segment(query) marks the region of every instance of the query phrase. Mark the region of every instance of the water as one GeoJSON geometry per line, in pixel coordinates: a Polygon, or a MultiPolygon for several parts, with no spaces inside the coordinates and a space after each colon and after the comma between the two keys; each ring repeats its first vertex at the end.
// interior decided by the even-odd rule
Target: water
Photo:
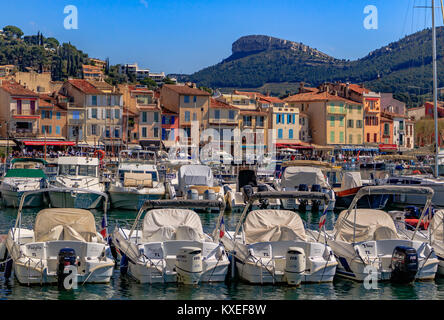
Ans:
{"type": "MultiPolygon", "coordinates": [[[[57,286],[32,286],[20,285],[12,276],[7,282],[0,272],[0,299],[5,300],[25,299],[30,300],[132,300],[139,299],[157,300],[161,299],[170,300],[241,300],[267,300],[324,299],[335,300],[348,299],[385,300],[412,299],[416,300],[431,299],[444,300],[444,278],[439,278],[429,282],[418,282],[408,285],[395,285],[388,283],[378,283],[378,288],[374,290],[364,289],[364,284],[336,277],[333,283],[317,284],[304,284],[297,288],[284,285],[275,286],[271,285],[258,286],[241,283],[224,283],[202,284],[195,286],[189,286],[178,284],[141,284],[129,277],[120,275],[117,267],[109,284],[79,284],[77,289],[69,291],[59,290],[57,286]]],[[[111,211],[108,216],[109,230],[112,231],[117,220],[121,224],[127,222],[131,223],[136,217],[136,212],[128,211],[111,211]]],[[[5,234],[10,227],[14,225],[17,210],[8,208],[0,210],[0,233],[5,234]]],[[[215,227],[217,215],[213,214],[199,214],[202,220],[204,232],[211,233],[215,227]]],[[[240,216],[238,213],[228,213],[224,218],[226,230],[233,230],[240,216]]],[[[23,218],[23,224],[31,227],[38,209],[26,209],[23,218]]],[[[315,228],[319,218],[319,214],[306,213],[301,215],[311,228],[315,228]]],[[[327,229],[332,228],[336,215],[332,212],[328,212],[326,224],[327,229]]],[[[95,212],[97,225],[100,225],[101,218],[100,212],[95,212]]]]}

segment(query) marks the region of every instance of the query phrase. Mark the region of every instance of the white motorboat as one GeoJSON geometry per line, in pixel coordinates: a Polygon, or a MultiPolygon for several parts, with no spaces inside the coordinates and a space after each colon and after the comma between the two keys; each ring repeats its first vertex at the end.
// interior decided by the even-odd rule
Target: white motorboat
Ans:
{"type": "MultiPolygon", "coordinates": [[[[97,232],[93,214],[88,210],[73,208],[53,208],[41,210],[37,215],[32,229],[24,228],[22,224],[23,216],[22,209],[27,197],[37,193],[46,192],[52,192],[56,189],[43,189],[38,191],[27,192],[23,195],[18,212],[15,225],[8,233],[6,241],[6,248],[10,258],[7,264],[5,274],[9,276],[13,270],[15,276],[20,284],[53,284],[66,285],[67,277],[77,278],[77,283],[105,283],[109,282],[113,272],[114,264],[108,244],[101,233],[97,232]]],[[[57,192],[72,192],[74,189],[57,189],[57,192]]],[[[106,198],[106,194],[98,192],[98,196],[106,198]]],[[[88,190],[76,190],[74,191],[92,192],[88,190]]],[[[106,218],[106,206],[103,212],[106,218]]]]}
{"type": "Polygon", "coordinates": [[[427,242],[410,239],[400,236],[392,218],[390,214],[381,210],[369,209],[358,209],[356,206],[360,198],[366,195],[385,194],[417,194],[427,198],[428,205],[433,195],[433,190],[429,188],[402,186],[367,186],[360,189],[347,210],[341,212],[335,224],[333,231],[327,231],[322,234],[327,240],[339,262],[337,271],[338,275],[355,280],[364,281],[373,271],[379,281],[408,282],[415,280],[429,280],[434,279],[438,266],[438,260],[432,248],[427,242]]]}
{"type": "Polygon", "coordinates": [[[228,271],[229,261],[222,244],[213,241],[211,237],[203,233],[202,225],[199,215],[187,208],[194,208],[219,207],[223,213],[225,205],[220,201],[196,200],[148,200],[141,208],[131,229],[125,229],[117,225],[112,235],[112,241],[120,258],[122,274],[126,272],[141,283],[159,283],[177,282],[187,284],[194,284],[202,282],[219,282],[224,281],[228,271]],[[141,221],[142,227],[138,226],[141,221]],[[141,220],[145,212],[145,217],[141,220]]]}
{"type": "MultiPolygon", "coordinates": [[[[291,165],[286,167],[281,177],[280,183],[275,185],[275,189],[279,191],[305,191],[322,192],[328,194],[330,200],[328,204],[328,210],[333,210],[335,206],[335,194],[332,188],[326,179],[321,167],[312,165],[316,163],[317,161],[291,161],[290,163],[300,163],[305,165],[297,165],[295,166],[291,165]],[[307,165],[303,164],[306,162],[307,165]]],[[[290,199],[282,199],[282,205],[285,209],[302,211],[309,210],[324,210],[323,204],[322,204],[315,200],[313,201],[308,201],[304,199],[301,200],[289,198],[290,199]]]]}
{"type": "Polygon", "coordinates": [[[102,207],[103,198],[97,195],[106,191],[104,184],[100,182],[98,173],[99,167],[99,162],[98,158],[82,157],[58,157],[58,174],[51,183],[51,186],[58,188],[64,188],[85,189],[93,192],[74,191],[70,193],[53,191],[49,193],[50,202],[52,207],[63,208],[70,207],[88,209],[97,209],[102,207]]]}
{"type": "Polygon", "coordinates": [[[150,151],[136,150],[125,150],[120,152],[119,157],[119,164],[116,182],[112,183],[108,191],[111,199],[111,205],[116,208],[131,210],[139,210],[146,200],[157,200],[165,197],[165,188],[164,184],[160,179],[156,164],[156,154],[150,151]]]}
{"type": "MultiPolygon", "coordinates": [[[[337,263],[332,251],[327,244],[318,242],[311,230],[305,228],[302,220],[297,213],[289,210],[260,209],[249,212],[251,205],[256,201],[275,199],[290,199],[295,198],[325,202],[329,201],[328,195],[320,192],[292,191],[273,192],[265,191],[252,194],[234,231],[222,232],[221,240],[227,250],[233,255],[237,272],[240,278],[248,282],[256,284],[277,283],[286,283],[290,285],[297,285],[309,282],[332,282],[335,274],[337,263]]],[[[214,230],[215,239],[221,236],[220,227],[214,230]]],[[[220,215],[218,227],[222,218],[220,215]]],[[[233,277],[235,272],[231,271],[233,277]]]]}
{"type": "MultiPolygon", "coordinates": [[[[12,160],[11,165],[11,169],[8,170],[2,180],[0,186],[0,190],[6,206],[16,208],[19,206],[21,197],[25,192],[30,191],[39,190],[47,187],[47,178],[43,170],[46,163],[44,160],[31,158],[17,158],[12,160]]],[[[31,196],[27,197],[24,207],[39,207],[44,205],[44,196],[42,192],[31,196]]]]}
{"type": "MultiPolygon", "coordinates": [[[[229,184],[224,186],[226,189],[225,193],[226,193],[227,204],[232,212],[242,212],[248,200],[249,195],[259,191],[275,191],[273,187],[268,184],[262,183],[258,183],[257,178],[256,171],[248,169],[243,169],[238,172],[236,184],[229,184]]],[[[278,209],[281,207],[281,203],[280,199],[270,199],[267,204],[269,208],[274,209],[278,209]]],[[[252,210],[259,209],[262,205],[259,201],[255,201],[252,205],[252,210]]]]}

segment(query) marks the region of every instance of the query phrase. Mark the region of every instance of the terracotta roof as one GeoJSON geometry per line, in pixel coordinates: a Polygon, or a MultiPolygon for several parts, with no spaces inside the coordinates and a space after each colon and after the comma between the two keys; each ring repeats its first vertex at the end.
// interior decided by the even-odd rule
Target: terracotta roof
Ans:
{"type": "Polygon", "coordinates": [[[162,114],[169,114],[178,115],[178,113],[167,108],[163,106],[161,107],[162,111],[162,114]]]}
{"type": "Polygon", "coordinates": [[[266,116],[269,114],[266,112],[259,111],[247,110],[240,110],[240,114],[243,115],[261,115],[266,116]]]}
{"type": "Polygon", "coordinates": [[[235,109],[237,110],[240,109],[234,106],[229,104],[222,101],[217,100],[213,98],[210,98],[210,108],[227,109],[235,109]]]}
{"type": "Polygon", "coordinates": [[[138,87],[135,85],[128,85],[128,87],[131,92],[136,91],[134,92],[147,93],[152,93],[154,94],[153,90],[151,90],[147,88],[138,87]]]}
{"type": "Polygon", "coordinates": [[[319,89],[318,88],[310,87],[303,87],[303,90],[306,90],[311,92],[315,92],[315,93],[319,92],[319,89]]]}
{"type": "Polygon", "coordinates": [[[25,96],[38,97],[38,94],[24,87],[16,82],[8,80],[3,80],[1,86],[3,89],[12,95],[17,96],[25,96]]]}
{"type": "Polygon", "coordinates": [[[81,79],[72,79],[67,81],[69,82],[69,83],[82,92],[86,94],[102,94],[102,91],[99,90],[89,82],[87,80],[81,79]]]}
{"type": "Polygon", "coordinates": [[[264,96],[266,97],[262,97],[258,100],[261,101],[265,101],[269,103],[282,103],[286,102],[281,99],[276,97],[268,96],[264,96]]]}
{"type": "MultiPolygon", "coordinates": [[[[352,90],[356,92],[361,94],[365,93],[369,93],[371,91],[367,89],[360,86],[361,85],[353,84],[349,84],[350,91],[351,90],[352,90]]],[[[340,85],[346,86],[346,84],[342,84],[340,85]]]]}
{"type": "Polygon", "coordinates": [[[251,97],[260,97],[258,98],[266,97],[266,96],[258,92],[252,92],[244,91],[234,90],[233,94],[243,95],[251,97]]]}
{"type": "Polygon", "coordinates": [[[354,101],[343,98],[339,96],[329,94],[327,91],[323,91],[325,92],[321,92],[317,93],[313,92],[297,94],[291,96],[284,99],[285,102],[299,102],[320,101],[342,101],[353,104],[358,104],[360,103],[354,101]]]}
{"type": "Polygon", "coordinates": [[[207,92],[196,88],[192,88],[186,85],[178,85],[166,84],[163,86],[179,94],[184,95],[206,96],[210,96],[210,93],[207,92]]]}

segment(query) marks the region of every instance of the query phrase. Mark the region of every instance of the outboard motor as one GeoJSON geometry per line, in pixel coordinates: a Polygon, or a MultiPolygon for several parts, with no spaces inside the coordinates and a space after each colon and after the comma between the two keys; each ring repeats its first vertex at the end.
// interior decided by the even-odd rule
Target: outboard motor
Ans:
{"type": "Polygon", "coordinates": [[[254,192],[253,189],[254,188],[250,185],[246,185],[242,187],[243,193],[246,201],[248,201],[248,200],[254,192]]]}
{"type": "Polygon", "coordinates": [[[392,256],[391,268],[392,270],[391,277],[391,281],[395,283],[409,283],[414,281],[416,274],[418,270],[418,256],[416,251],[414,248],[403,246],[397,246],[394,250],[392,256]]]}
{"type": "Polygon", "coordinates": [[[305,271],[306,261],[305,253],[302,248],[294,247],[289,247],[286,254],[286,258],[285,273],[288,285],[300,285],[302,280],[304,271],[305,271]]]}
{"type": "Polygon", "coordinates": [[[195,189],[189,189],[187,192],[187,198],[193,200],[198,200],[198,191],[195,189]]]}
{"type": "Polygon", "coordinates": [[[69,272],[68,271],[70,266],[77,266],[76,259],[76,254],[74,249],[70,248],[63,248],[59,251],[58,256],[57,276],[58,284],[59,288],[64,288],[64,281],[66,277],[71,273],[69,272]]]}
{"type": "MultiPolygon", "coordinates": [[[[302,199],[300,201],[299,207],[299,211],[305,212],[308,204],[308,200],[302,199]]],[[[305,184],[300,184],[298,188],[299,191],[308,191],[308,186],[305,184]]]]}
{"type": "MultiPolygon", "coordinates": [[[[269,205],[269,200],[267,199],[261,199],[260,202],[260,209],[267,209],[269,205]]],[[[263,192],[268,191],[268,189],[266,185],[262,184],[260,185],[258,185],[258,192],[263,192]]]]}
{"type": "MultiPolygon", "coordinates": [[[[314,212],[318,212],[320,208],[321,202],[318,200],[313,200],[312,203],[312,211],[314,212]]],[[[313,184],[311,188],[311,191],[314,192],[321,192],[321,186],[318,184],[313,184]]]]}
{"type": "Polygon", "coordinates": [[[177,281],[184,284],[197,284],[199,281],[203,271],[202,260],[202,250],[197,247],[182,247],[179,251],[176,257],[176,261],[177,281]]]}

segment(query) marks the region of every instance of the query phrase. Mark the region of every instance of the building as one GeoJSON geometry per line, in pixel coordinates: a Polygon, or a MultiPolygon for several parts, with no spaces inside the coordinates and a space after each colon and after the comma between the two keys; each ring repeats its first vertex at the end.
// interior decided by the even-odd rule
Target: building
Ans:
{"type": "Polygon", "coordinates": [[[197,121],[199,124],[200,134],[204,129],[208,128],[209,122],[210,93],[196,88],[195,85],[189,84],[182,84],[172,85],[166,84],[161,87],[160,96],[161,105],[167,109],[179,115],[179,128],[184,130],[186,133],[188,138],[191,138],[191,125],[192,121],[197,121]]]}
{"type": "Polygon", "coordinates": [[[100,70],[104,70],[106,68],[107,62],[99,59],[93,58],[89,58],[89,64],[100,68],[100,70]]]}
{"type": "Polygon", "coordinates": [[[64,83],[60,81],[51,81],[51,72],[45,72],[39,73],[32,71],[30,72],[17,72],[13,75],[12,79],[26,88],[37,93],[42,94],[47,93],[45,94],[50,94],[54,92],[59,90],[64,83]]]}
{"type": "Polygon", "coordinates": [[[407,111],[407,116],[412,119],[416,121],[423,119],[426,115],[426,110],[425,105],[422,105],[422,106],[414,108],[409,108],[407,111]]]}
{"type": "Polygon", "coordinates": [[[81,141],[89,146],[104,145],[111,150],[122,145],[122,122],[123,100],[122,95],[112,86],[104,82],[94,81],[90,81],[82,79],[72,79],[65,82],[60,90],[61,95],[68,97],[69,101],[67,109],[67,139],[72,140],[81,141]]]}
{"type": "MultiPolygon", "coordinates": [[[[304,114],[304,120],[308,114],[309,118],[309,125],[312,141],[315,144],[324,146],[329,145],[341,145],[350,144],[361,145],[363,142],[363,114],[362,105],[357,102],[343,98],[337,95],[330,94],[327,87],[322,87],[318,93],[314,92],[308,92],[294,95],[284,99],[290,107],[298,108],[300,114],[304,114]]],[[[304,133],[304,141],[309,140],[309,133],[306,138],[304,133]]]]}
{"type": "Polygon", "coordinates": [[[387,112],[403,115],[407,113],[406,104],[403,102],[393,98],[393,93],[381,93],[381,108],[382,112],[387,112]]]}
{"type": "Polygon", "coordinates": [[[236,107],[225,102],[210,98],[209,121],[209,128],[214,129],[217,133],[221,149],[223,146],[223,144],[231,144],[232,139],[230,135],[229,140],[225,140],[224,133],[228,131],[232,133],[234,129],[238,127],[240,119],[240,110],[236,107]]]}
{"type": "Polygon", "coordinates": [[[82,78],[86,80],[104,81],[104,75],[101,67],[97,66],[89,65],[82,65],[82,78]]]}
{"type": "Polygon", "coordinates": [[[306,143],[310,143],[312,140],[310,130],[309,118],[308,114],[304,113],[305,112],[300,112],[299,115],[299,141],[306,143]]]}
{"type": "Polygon", "coordinates": [[[12,74],[16,69],[17,68],[13,65],[0,65],[0,77],[6,77],[12,74]]]}
{"type": "Polygon", "coordinates": [[[12,80],[0,79],[0,132],[2,137],[10,137],[18,140],[36,138],[40,134],[39,129],[39,122],[40,116],[38,111],[39,105],[39,95],[12,80]]]}
{"type": "Polygon", "coordinates": [[[57,99],[51,96],[42,93],[39,97],[39,106],[38,110],[40,115],[40,131],[38,136],[40,139],[65,140],[67,131],[67,110],[61,106],[57,103],[57,99]]]}
{"type": "Polygon", "coordinates": [[[232,94],[223,94],[217,98],[217,99],[221,101],[237,107],[246,110],[255,110],[257,109],[256,98],[257,93],[250,94],[247,92],[234,91],[234,93],[232,94]]]}
{"type": "MultiPolygon", "coordinates": [[[[382,113],[380,117],[380,131],[381,143],[382,147],[390,145],[392,148],[394,143],[393,144],[394,128],[394,122],[392,118],[388,116],[384,113],[382,113]]],[[[397,145],[394,146],[397,148],[397,145]]],[[[381,150],[381,145],[380,148],[381,150]]]]}
{"type": "Polygon", "coordinates": [[[161,107],[162,111],[161,113],[162,121],[162,127],[161,138],[163,145],[167,149],[174,145],[178,138],[179,132],[178,134],[179,124],[179,113],[170,110],[163,106],[161,107]]]}

